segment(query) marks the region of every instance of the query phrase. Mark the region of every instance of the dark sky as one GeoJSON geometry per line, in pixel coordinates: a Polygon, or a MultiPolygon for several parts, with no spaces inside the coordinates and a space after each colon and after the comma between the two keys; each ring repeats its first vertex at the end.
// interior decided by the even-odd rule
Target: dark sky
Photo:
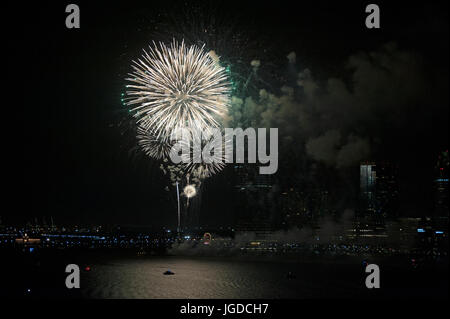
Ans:
{"type": "MultiPolygon", "coordinates": [[[[35,216],[53,216],[58,223],[112,223],[143,225],[174,225],[175,199],[163,190],[168,181],[151,163],[140,156],[130,156],[130,147],[134,143],[118,124],[125,115],[120,100],[130,63],[151,40],[157,27],[167,24],[167,16],[174,18],[185,17],[194,5],[180,1],[140,2],[126,1],[119,5],[108,2],[78,1],[81,11],[81,30],[67,30],[64,25],[66,2],[25,4],[14,13],[6,39],[11,56],[6,62],[13,72],[10,83],[13,87],[9,104],[2,106],[10,110],[5,118],[9,125],[4,134],[8,147],[5,155],[13,162],[4,169],[14,173],[6,186],[12,190],[13,205],[1,214],[5,222],[22,222],[35,216]]],[[[298,62],[313,70],[318,79],[347,76],[346,62],[350,56],[360,51],[374,51],[387,42],[395,41],[400,47],[420,54],[429,71],[448,82],[448,4],[443,1],[430,4],[401,1],[377,2],[381,9],[381,30],[369,30],[364,27],[366,2],[318,1],[213,1],[208,5],[200,5],[206,17],[213,12],[225,21],[245,34],[257,34],[257,48],[268,48],[256,58],[270,57],[276,69],[285,68],[286,54],[296,51],[298,62]]],[[[438,151],[448,146],[448,100],[438,98],[439,105],[426,123],[416,131],[408,125],[399,153],[396,146],[387,144],[385,150],[378,150],[378,157],[392,158],[404,164],[400,175],[403,180],[403,207],[416,213],[429,205],[433,161],[438,151]]],[[[205,222],[228,223],[232,214],[231,185],[228,175],[224,173],[206,182],[202,195],[201,213],[205,222]]]]}

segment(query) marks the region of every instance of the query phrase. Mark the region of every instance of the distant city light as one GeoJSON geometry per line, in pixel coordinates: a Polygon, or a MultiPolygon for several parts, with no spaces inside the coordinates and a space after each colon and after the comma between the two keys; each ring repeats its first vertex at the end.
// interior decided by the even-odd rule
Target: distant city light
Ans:
{"type": "Polygon", "coordinates": [[[418,227],[417,232],[422,233],[426,232],[425,231],[423,228],[419,228],[418,227]]]}

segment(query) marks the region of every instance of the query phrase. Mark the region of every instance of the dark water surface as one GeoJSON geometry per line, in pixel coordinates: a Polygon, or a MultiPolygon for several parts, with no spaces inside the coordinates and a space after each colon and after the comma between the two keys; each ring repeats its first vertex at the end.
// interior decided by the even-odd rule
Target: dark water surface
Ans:
{"type": "Polygon", "coordinates": [[[16,259],[6,267],[14,270],[6,274],[8,285],[0,287],[0,295],[45,298],[240,298],[371,298],[448,297],[448,269],[445,264],[427,269],[415,270],[408,266],[405,260],[389,258],[369,260],[379,265],[381,272],[381,288],[369,290],[365,285],[366,272],[362,264],[363,257],[343,257],[335,258],[311,257],[279,258],[257,257],[220,257],[138,256],[131,254],[119,254],[111,252],[95,253],[85,253],[42,256],[39,261],[31,265],[16,259]],[[71,263],[79,264],[81,270],[81,288],[69,290],[65,286],[65,265],[71,263]],[[169,269],[176,274],[167,276],[162,274],[169,269]],[[287,278],[290,271],[296,278],[287,278]]]}
{"type": "Polygon", "coordinates": [[[390,261],[377,260],[382,274],[381,281],[382,288],[376,291],[367,289],[365,285],[366,274],[359,258],[319,259],[274,260],[269,258],[238,258],[230,259],[214,257],[171,257],[124,258],[92,265],[92,270],[84,274],[81,291],[84,298],[236,298],[347,298],[448,296],[448,278],[442,273],[426,271],[419,272],[394,264],[390,261]],[[176,275],[168,276],[162,274],[169,269],[176,275]],[[295,278],[287,277],[290,271],[295,278]]]}

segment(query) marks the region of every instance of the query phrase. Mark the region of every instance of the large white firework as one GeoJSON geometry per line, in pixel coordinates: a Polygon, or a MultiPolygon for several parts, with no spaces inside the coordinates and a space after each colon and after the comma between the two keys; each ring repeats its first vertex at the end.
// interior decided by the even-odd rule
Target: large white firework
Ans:
{"type": "Polygon", "coordinates": [[[127,80],[131,82],[127,87],[127,95],[126,104],[133,108],[131,110],[137,119],[138,124],[147,130],[152,132],[158,140],[168,141],[173,130],[180,127],[184,127],[207,130],[221,126],[221,121],[226,114],[230,99],[230,84],[225,69],[203,48],[194,45],[187,47],[184,42],[178,43],[174,40],[169,47],[162,43],[151,45],[148,52],[144,50],[142,57],[133,63],[133,71],[127,80]]]}
{"type": "MultiPolygon", "coordinates": [[[[184,42],[178,43],[174,40],[169,47],[162,43],[150,45],[149,52],[145,51],[140,59],[133,61],[133,71],[127,79],[131,84],[127,85],[127,93],[126,104],[132,107],[131,111],[137,119],[138,129],[137,133],[138,143],[148,156],[158,159],[167,159],[174,143],[172,133],[181,128],[186,128],[193,132],[203,132],[210,135],[214,129],[221,128],[223,119],[227,113],[230,102],[230,84],[225,69],[219,65],[217,55],[205,52],[204,47],[193,46],[187,47],[184,42]]],[[[182,163],[183,170],[187,173],[202,179],[221,170],[224,166],[223,162],[217,161],[210,163],[195,163],[191,162],[182,163]]]]}

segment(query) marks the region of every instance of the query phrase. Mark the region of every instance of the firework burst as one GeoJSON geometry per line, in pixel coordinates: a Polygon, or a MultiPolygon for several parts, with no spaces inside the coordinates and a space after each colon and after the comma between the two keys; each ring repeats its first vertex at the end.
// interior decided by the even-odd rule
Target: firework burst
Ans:
{"type": "Polygon", "coordinates": [[[170,142],[157,137],[157,135],[152,131],[143,127],[143,126],[139,125],[137,129],[137,137],[138,143],[146,155],[153,158],[160,160],[168,157],[171,149],[174,144],[170,142]]]}
{"type": "Polygon", "coordinates": [[[127,86],[127,105],[131,107],[139,125],[153,134],[155,138],[163,143],[169,141],[171,133],[177,128],[185,127],[203,130],[220,127],[222,118],[226,115],[230,99],[230,87],[226,72],[203,48],[194,45],[187,47],[184,42],[178,43],[174,40],[169,47],[159,42],[159,46],[154,43],[148,52],[144,51],[142,57],[133,63],[133,72],[127,80],[132,83],[127,86]]]}
{"type": "MultiPolygon", "coordinates": [[[[127,96],[125,100],[137,122],[137,135],[138,143],[145,153],[150,157],[161,160],[167,160],[174,144],[173,135],[180,129],[188,129],[191,133],[211,135],[214,130],[222,127],[222,122],[227,114],[230,103],[230,83],[225,69],[219,65],[218,58],[213,52],[206,52],[203,47],[185,45],[183,40],[180,45],[174,40],[169,47],[162,43],[157,44],[153,43],[148,52],[144,50],[142,57],[133,63],[133,71],[127,79],[131,84],[127,85],[127,96]]],[[[190,159],[184,158],[183,164],[177,165],[186,174],[201,179],[205,178],[221,170],[225,164],[219,161],[195,163],[190,159]]],[[[192,138],[187,141],[191,144],[192,138]]]]}
{"type": "Polygon", "coordinates": [[[183,194],[188,198],[191,198],[195,196],[197,192],[195,186],[196,185],[189,185],[185,186],[183,190],[183,194]]]}
{"type": "Polygon", "coordinates": [[[181,147],[190,151],[182,154],[181,155],[183,170],[192,176],[201,179],[206,178],[221,171],[225,167],[226,155],[232,151],[232,141],[226,139],[223,134],[208,137],[204,135],[200,137],[197,132],[191,130],[190,138],[179,140],[178,143],[181,147]],[[201,151],[202,161],[198,160],[199,156],[195,154],[201,151]],[[200,145],[200,149],[195,149],[200,145]],[[207,161],[205,156],[207,156],[207,161]]]}

